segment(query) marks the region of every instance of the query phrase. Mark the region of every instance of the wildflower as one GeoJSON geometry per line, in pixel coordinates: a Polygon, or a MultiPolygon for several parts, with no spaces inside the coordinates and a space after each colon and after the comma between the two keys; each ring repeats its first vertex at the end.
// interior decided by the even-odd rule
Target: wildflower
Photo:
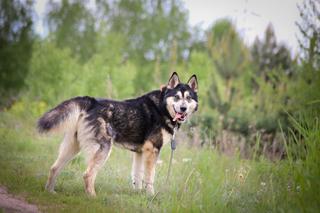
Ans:
{"type": "Polygon", "coordinates": [[[190,158],[184,158],[183,157],[182,162],[189,162],[193,160],[190,158]]]}

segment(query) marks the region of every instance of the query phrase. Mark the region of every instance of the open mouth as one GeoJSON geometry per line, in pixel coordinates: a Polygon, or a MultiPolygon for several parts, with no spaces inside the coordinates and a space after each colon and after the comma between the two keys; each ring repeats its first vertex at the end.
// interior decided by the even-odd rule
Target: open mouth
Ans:
{"type": "Polygon", "coordinates": [[[185,121],[187,117],[187,113],[177,112],[175,110],[175,118],[174,116],[173,121],[181,121],[181,122],[185,121]]]}

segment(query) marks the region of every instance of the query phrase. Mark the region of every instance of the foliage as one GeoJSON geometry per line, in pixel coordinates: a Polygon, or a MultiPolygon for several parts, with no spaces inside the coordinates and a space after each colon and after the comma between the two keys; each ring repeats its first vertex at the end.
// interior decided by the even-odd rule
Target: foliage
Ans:
{"type": "Polygon", "coordinates": [[[217,68],[217,70],[222,77],[228,81],[233,78],[237,77],[241,73],[243,64],[244,64],[246,55],[244,45],[234,27],[230,21],[222,19],[216,22],[211,29],[208,34],[208,49],[214,63],[217,68]]]}
{"type": "Polygon", "coordinates": [[[81,62],[88,60],[95,52],[96,46],[96,34],[95,23],[96,21],[93,16],[89,10],[86,6],[86,0],[80,0],[72,1],[64,0],[60,2],[49,0],[47,7],[47,19],[46,21],[51,34],[58,47],[63,48],[68,47],[72,52],[74,56],[78,57],[81,62]]]}
{"type": "Polygon", "coordinates": [[[11,1],[0,1],[0,12],[1,16],[0,27],[0,94],[1,98],[0,105],[9,105],[12,100],[16,98],[18,91],[24,86],[24,79],[27,74],[29,67],[29,63],[32,53],[33,35],[32,26],[33,22],[32,18],[33,14],[32,1],[25,1],[13,0],[11,1]]]}
{"type": "Polygon", "coordinates": [[[187,45],[189,35],[187,23],[187,12],[183,7],[182,2],[178,0],[173,1],[169,0],[160,1],[144,0],[121,0],[106,4],[107,13],[107,24],[111,31],[117,32],[124,35],[128,38],[127,49],[126,48],[127,53],[140,59],[154,60],[158,55],[162,59],[167,59],[172,45],[176,41],[179,48],[180,56],[187,45]]]}
{"type": "Polygon", "coordinates": [[[56,102],[56,100],[62,100],[71,96],[76,95],[76,91],[77,87],[78,76],[81,72],[81,65],[77,64],[76,60],[71,57],[71,53],[66,49],[60,49],[56,48],[53,44],[46,42],[39,42],[34,45],[33,55],[31,61],[30,70],[26,79],[27,86],[29,95],[37,100],[52,104],[56,102]]]}
{"type": "Polygon", "coordinates": [[[148,60],[153,60],[157,57],[167,61],[172,46],[175,41],[179,47],[179,54],[182,55],[183,51],[187,48],[189,35],[187,23],[187,13],[179,0],[172,1],[170,0],[163,1],[127,0],[114,1],[102,0],[96,1],[95,5],[91,7],[88,6],[87,1],[83,0],[70,1],[64,0],[60,2],[49,1],[47,15],[47,21],[52,36],[58,47],[70,47],[74,56],[79,57],[81,62],[85,62],[95,53],[98,46],[96,39],[99,33],[104,35],[110,33],[122,34],[125,39],[126,48],[121,52],[128,57],[133,57],[141,62],[148,60]]]}
{"type": "Polygon", "coordinates": [[[290,55],[290,51],[288,50],[284,44],[278,44],[274,31],[273,27],[270,23],[265,32],[265,36],[263,41],[260,41],[257,37],[254,43],[252,49],[252,58],[257,66],[255,69],[256,74],[264,76],[265,80],[268,81],[269,79],[267,73],[271,70],[275,69],[280,68],[279,71],[282,71],[291,76],[294,71],[294,64],[292,60],[290,55]]]}
{"type": "Polygon", "coordinates": [[[69,48],[61,49],[49,42],[38,42],[34,45],[33,56],[31,60],[31,68],[26,80],[28,91],[25,98],[40,100],[50,104],[56,104],[57,100],[63,100],[75,96],[81,96],[88,95],[100,97],[127,98],[133,96],[134,88],[134,82],[136,70],[135,65],[129,62],[122,62],[120,50],[117,54],[117,48],[121,49],[121,40],[117,43],[115,37],[111,35],[99,39],[99,46],[98,53],[94,54],[88,62],[84,64],[79,63],[72,55],[69,48]],[[109,42],[110,39],[115,40],[114,44],[109,42]],[[109,61],[108,66],[105,66],[105,61],[109,61]],[[108,51],[115,50],[111,53],[108,51]]]}
{"type": "Polygon", "coordinates": [[[298,40],[300,45],[302,58],[306,63],[314,69],[319,70],[320,68],[320,27],[319,23],[320,19],[320,1],[305,0],[301,5],[298,5],[299,13],[300,11],[301,20],[296,22],[301,34],[298,40]]]}
{"type": "Polygon", "coordinates": [[[213,25],[208,34],[207,42],[207,46],[209,54],[215,68],[216,68],[214,73],[212,76],[212,80],[210,84],[210,89],[208,92],[209,97],[209,101],[212,107],[214,107],[224,116],[228,113],[232,105],[237,92],[236,86],[236,81],[243,72],[244,72],[247,61],[247,51],[243,43],[239,37],[234,27],[230,21],[226,20],[219,20],[213,25]]]}

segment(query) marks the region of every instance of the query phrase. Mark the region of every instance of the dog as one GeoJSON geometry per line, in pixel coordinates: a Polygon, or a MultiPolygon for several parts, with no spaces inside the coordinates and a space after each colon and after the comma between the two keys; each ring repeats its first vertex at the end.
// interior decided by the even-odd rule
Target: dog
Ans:
{"type": "Polygon", "coordinates": [[[144,187],[148,194],[154,194],[154,187],[155,167],[158,156],[162,146],[170,141],[174,133],[198,108],[198,95],[197,97],[198,84],[196,75],[192,75],[186,84],[180,82],[178,74],[174,72],[170,78],[167,85],[163,87],[159,90],[155,90],[137,98],[120,101],[105,99],[98,99],[91,97],[77,97],[67,100],[45,113],[38,121],[38,129],[40,133],[56,132],[60,133],[64,133],[64,139],[60,145],[58,157],[51,167],[45,189],[50,192],[55,192],[54,189],[56,179],[65,165],[77,154],[81,151],[85,154],[87,164],[87,168],[83,176],[84,180],[86,193],[90,196],[96,196],[94,185],[97,174],[109,157],[113,145],[118,145],[133,152],[132,179],[133,188],[140,190],[144,187]]]}

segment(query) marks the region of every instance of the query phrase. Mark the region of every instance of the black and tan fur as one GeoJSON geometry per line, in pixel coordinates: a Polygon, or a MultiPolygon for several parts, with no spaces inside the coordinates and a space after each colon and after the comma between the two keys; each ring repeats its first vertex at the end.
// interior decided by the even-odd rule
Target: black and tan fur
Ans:
{"type": "Polygon", "coordinates": [[[197,110],[197,80],[195,74],[190,78],[187,84],[181,84],[177,74],[173,73],[168,84],[160,90],[156,90],[137,98],[122,101],[118,101],[88,97],[78,97],[65,101],[56,107],[44,114],[38,121],[38,128],[41,133],[52,132],[64,132],[64,138],[60,146],[58,158],[51,167],[46,187],[47,191],[54,192],[55,180],[63,168],[75,155],[81,151],[85,154],[87,162],[87,168],[84,174],[85,190],[90,196],[96,196],[94,184],[97,173],[109,157],[113,144],[130,150],[134,152],[132,171],[133,188],[137,189],[141,189],[144,185],[148,193],[153,194],[154,190],[153,185],[155,173],[155,165],[160,151],[163,145],[171,140],[175,127],[179,127],[193,112],[197,110]]]}

